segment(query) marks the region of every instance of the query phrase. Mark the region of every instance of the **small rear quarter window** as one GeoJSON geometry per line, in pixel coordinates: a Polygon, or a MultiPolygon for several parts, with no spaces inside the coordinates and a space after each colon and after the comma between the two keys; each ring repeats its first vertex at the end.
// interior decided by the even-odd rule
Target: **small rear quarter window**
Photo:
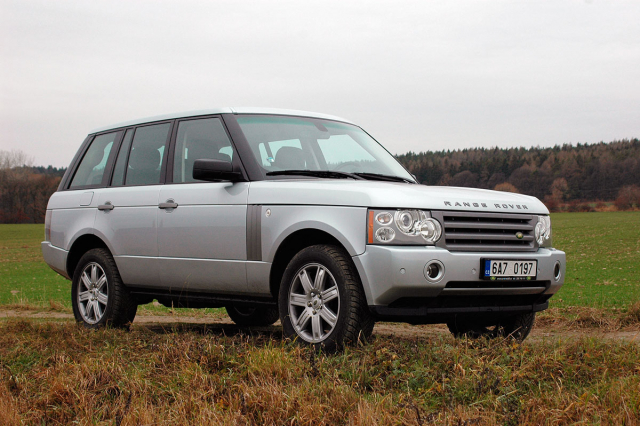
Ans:
{"type": "Polygon", "coordinates": [[[79,187],[98,186],[102,183],[106,165],[113,145],[118,133],[112,133],[96,136],[81,161],[70,184],[71,189],[79,187]]]}

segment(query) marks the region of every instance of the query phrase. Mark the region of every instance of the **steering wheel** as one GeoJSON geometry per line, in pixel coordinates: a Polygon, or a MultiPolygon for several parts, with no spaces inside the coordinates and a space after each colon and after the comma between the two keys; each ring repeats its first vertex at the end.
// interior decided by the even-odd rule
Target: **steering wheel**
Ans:
{"type": "Polygon", "coordinates": [[[339,171],[347,171],[343,169],[351,166],[357,169],[359,165],[359,163],[354,161],[350,161],[342,163],[334,168],[334,170],[339,171]]]}

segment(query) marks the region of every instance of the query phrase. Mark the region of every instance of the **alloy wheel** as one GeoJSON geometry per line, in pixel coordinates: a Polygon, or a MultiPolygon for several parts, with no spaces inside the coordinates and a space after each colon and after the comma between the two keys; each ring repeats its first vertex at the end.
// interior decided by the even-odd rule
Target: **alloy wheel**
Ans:
{"type": "Polygon", "coordinates": [[[303,266],[296,274],[290,287],[288,300],[291,322],[297,334],[304,340],[310,343],[319,343],[326,339],[336,327],[340,310],[340,297],[338,287],[334,277],[328,269],[319,263],[311,263],[303,266]]]}
{"type": "Polygon", "coordinates": [[[106,273],[102,267],[96,262],[91,262],[86,265],[81,274],[78,291],[77,302],[79,310],[83,320],[90,324],[96,324],[101,320],[105,313],[108,301],[108,286],[106,273]]]}

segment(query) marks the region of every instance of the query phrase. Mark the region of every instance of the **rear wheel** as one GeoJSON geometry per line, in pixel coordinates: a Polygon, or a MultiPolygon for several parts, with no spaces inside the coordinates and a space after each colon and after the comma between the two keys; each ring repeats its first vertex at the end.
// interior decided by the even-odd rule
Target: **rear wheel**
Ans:
{"type": "Polygon", "coordinates": [[[374,321],[368,309],[365,296],[357,273],[348,255],[339,247],[327,245],[315,245],[303,249],[292,259],[285,271],[280,288],[279,297],[280,318],[282,323],[284,336],[329,351],[336,351],[345,345],[354,344],[359,341],[366,341],[372,333],[374,321]]]}
{"type": "Polygon", "coordinates": [[[480,338],[485,337],[489,338],[504,337],[511,337],[519,341],[523,341],[529,334],[532,330],[535,318],[535,313],[526,313],[503,318],[495,322],[487,324],[472,318],[462,317],[446,324],[453,335],[457,337],[480,338]]]}
{"type": "Polygon", "coordinates": [[[225,308],[229,316],[237,325],[244,326],[268,326],[274,324],[279,318],[278,308],[274,307],[262,307],[240,306],[226,306],[225,308]]]}
{"type": "Polygon", "coordinates": [[[74,272],[72,284],[72,303],[74,315],[77,322],[89,328],[98,328],[106,326],[121,327],[128,327],[135,317],[137,305],[132,299],[122,281],[112,256],[107,250],[99,248],[90,250],[82,256],[74,272]]]}

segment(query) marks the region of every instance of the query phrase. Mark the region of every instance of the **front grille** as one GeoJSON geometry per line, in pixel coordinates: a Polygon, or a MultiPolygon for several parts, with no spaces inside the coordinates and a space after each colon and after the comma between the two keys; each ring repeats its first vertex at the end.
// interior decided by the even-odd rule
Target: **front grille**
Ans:
{"type": "Polygon", "coordinates": [[[537,248],[534,235],[534,229],[538,216],[523,214],[491,213],[435,211],[431,215],[443,225],[443,236],[436,245],[452,251],[501,251],[511,252],[516,251],[520,252],[535,251],[537,248]],[[522,233],[522,238],[517,237],[517,233],[522,233]]]}

